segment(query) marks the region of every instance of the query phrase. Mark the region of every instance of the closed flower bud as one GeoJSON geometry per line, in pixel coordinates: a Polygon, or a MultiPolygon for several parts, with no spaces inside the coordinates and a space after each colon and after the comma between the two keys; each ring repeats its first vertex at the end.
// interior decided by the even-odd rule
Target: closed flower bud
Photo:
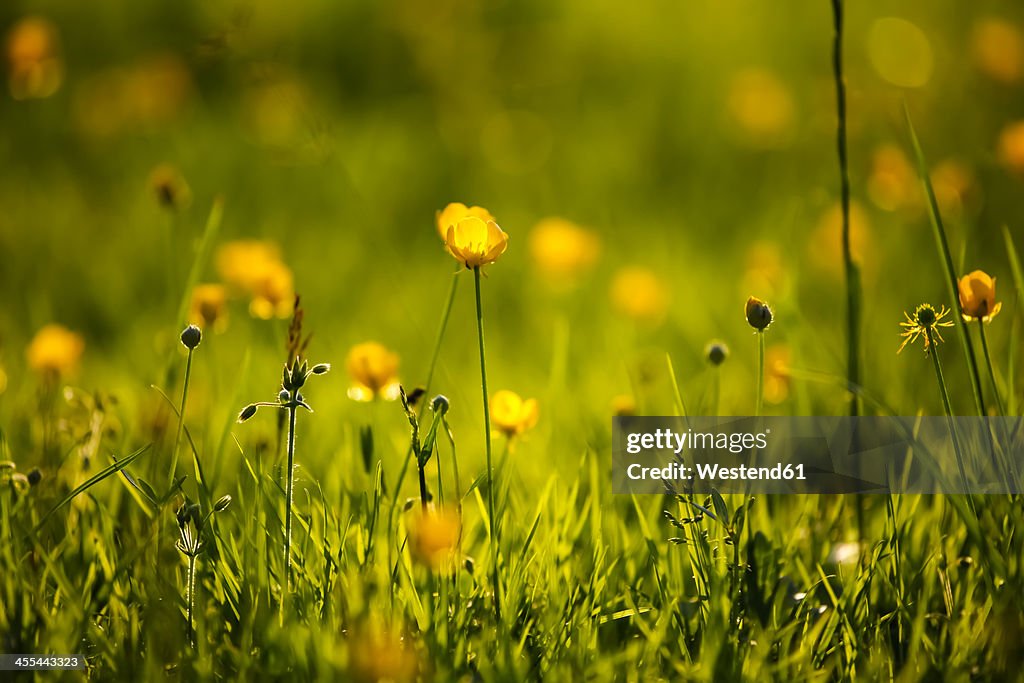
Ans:
{"type": "Polygon", "coordinates": [[[231,495],[225,495],[216,501],[214,508],[214,512],[222,512],[227,509],[232,501],[231,495]]]}
{"type": "Polygon", "coordinates": [[[316,365],[312,369],[312,373],[316,375],[322,375],[327,373],[331,368],[330,364],[326,363],[321,363],[316,365]]]}
{"type": "Polygon", "coordinates": [[[27,478],[30,485],[33,486],[37,485],[42,479],[42,475],[39,469],[35,468],[29,472],[27,478]]]}
{"type": "Polygon", "coordinates": [[[202,334],[200,328],[195,325],[190,325],[182,331],[180,338],[183,345],[190,350],[195,349],[200,343],[202,334]]]}
{"type": "Polygon", "coordinates": [[[287,403],[290,399],[290,392],[284,389],[279,392],[278,398],[279,402],[283,403],[287,403]]]}
{"type": "Polygon", "coordinates": [[[705,351],[708,361],[713,365],[717,366],[722,364],[727,358],[729,354],[728,346],[724,342],[714,341],[707,345],[705,351]]]}
{"type": "Polygon", "coordinates": [[[251,418],[256,414],[257,410],[257,406],[253,404],[250,404],[243,409],[240,414],[238,418],[238,422],[244,422],[251,418]]]}
{"type": "Polygon", "coordinates": [[[747,300],[745,308],[745,316],[747,321],[755,330],[762,331],[766,329],[771,323],[773,319],[773,315],[771,310],[765,302],[755,297],[751,296],[747,300]]]}
{"type": "Polygon", "coordinates": [[[443,416],[448,412],[450,405],[449,400],[443,395],[439,394],[432,399],[431,406],[432,410],[436,413],[438,413],[443,416]]]}

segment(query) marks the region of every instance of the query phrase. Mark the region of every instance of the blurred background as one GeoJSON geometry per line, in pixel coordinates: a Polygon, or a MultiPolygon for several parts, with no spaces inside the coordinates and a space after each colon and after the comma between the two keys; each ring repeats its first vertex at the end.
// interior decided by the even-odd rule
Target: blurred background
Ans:
{"type": "MultiPolygon", "coordinates": [[[[246,402],[275,396],[293,290],[301,292],[312,360],[338,364],[358,341],[375,340],[397,353],[401,381],[422,384],[454,264],[438,238],[434,215],[451,200],[485,206],[510,236],[509,250],[484,281],[491,385],[540,399],[540,429],[553,448],[584,446],[559,441],[559,432],[604,434],[613,410],[673,411],[664,354],[670,353],[691,412],[711,411],[705,344],[721,338],[733,352],[722,368],[720,411],[745,415],[753,409],[756,344],[741,314],[748,294],[766,299],[777,311],[769,336],[769,402],[774,412],[841,414],[846,398],[833,387],[791,380],[789,366],[843,376],[845,343],[830,3],[822,0],[788,8],[754,1],[613,3],[603,0],[308,2],[86,2],[53,0],[2,3],[5,81],[0,104],[0,424],[15,424],[34,404],[39,363],[25,352],[43,326],[59,324],[76,336],[81,353],[57,371],[75,386],[114,392],[136,413],[179,349],[177,312],[213,200],[223,197],[223,222],[199,281],[226,287],[197,363],[194,411],[228,419],[246,402]],[[271,292],[254,293],[232,267],[262,259],[275,262],[271,292]]],[[[1019,193],[1024,172],[1024,8],[1012,2],[912,1],[891,7],[849,2],[846,38],[853,243],[863,264],[865,384],[903,414],[940,411],[937,393],[913,388],[933,379],[919,350],[897,357],[899,319],[921,301],[948,304],[901,110],[906,102],[921,136],[960,271],[983,269],[997,277],[1005,310],[1016,311],[1001,229],[1006,224],[1021,244],[1019,193]]],[[[456,424],[475,435],[480,426],[471,275],[462,275],[434,389],[452,397],[456,424]]],[[[347,399],[344,372],[310,389],[310,400],[336,425],[365,419],[367,408],[347,399]]],[[[959,410],[972,409],[960,355],[950,351],[947,371],[959,410]]],[[[1011,355],[1010,317],[989,334],[999,366],[1011,355]]],[[[398,407],[386,413],[403,437],[398,407]]]]}

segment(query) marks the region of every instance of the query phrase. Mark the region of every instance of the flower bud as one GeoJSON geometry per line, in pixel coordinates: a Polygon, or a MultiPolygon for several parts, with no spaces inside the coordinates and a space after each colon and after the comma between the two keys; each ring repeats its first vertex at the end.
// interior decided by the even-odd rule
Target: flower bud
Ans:
{"type": "Polygon", "coordinates": [[[316,365],[312,369],[312,373],[316,375],[321,375],[325,374],[329,371],[331,367],[329,363],[321,363],[316,365]]]}
{"type": "Polygon", "coordinates": [[[756,330],[761,331],[765,330],[771,323],[773,319],[773,315],[771,310],[765,302],[755,297],[751,296],[747,300],[745,308],[745,314],[747,322],[756,330]]]}
{"type": "Polygon", "coordinates": [[[717,366],[722,364],[727,358],[729,354],[729,348],[724,342],[716,341],[712,341],[707,346],[705,350],[706,358],[712,365],[717,366]]]}
{"type": "Polygon", "coordinates": [[[251,418],[256,414],[257,410],[257,405],[251,404],[243,408],[238,418],[238,422],[244,422],[251,418]]]}
{"type": "Polygon", "coordinates": [[[41,481],[42,477],[41,471],[37,468],[35,468],[29,472],[27,476],[28,481],[31,486],[35,486],[41,481]]]}
{"type": "Polygon", "coordinates": [[[290,391],[283,389],[279,393],[278,398],[279,402],[283,404],[288,402],[290,399],[290,391]]]}
{"type": "Polygon", "coordinates": [[[200,328],[195,325],[190,325],[182,331],[180,338],[183,345],[190,350],[195,349],[200,343],[202,334],[200,328]]]}
{"type": "Polygon", "coordinates": [[[214,503],[214,512],[222,512],[227,509],[232,501],[231,495],[224,495],[214,503]]]}
{"type": "Polygon", "coordinates": [[[431,403],[431,407],[434,412],[443,416],[447,413],[450,407],[450,401],[443,395],[439,394],[434,397],[431,403]]]}

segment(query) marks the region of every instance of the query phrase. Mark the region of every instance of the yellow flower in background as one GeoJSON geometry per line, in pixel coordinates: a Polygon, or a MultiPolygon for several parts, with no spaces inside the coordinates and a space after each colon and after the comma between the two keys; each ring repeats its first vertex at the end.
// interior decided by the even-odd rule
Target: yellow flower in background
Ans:
{"type": "Polygon", "coordinates": [[[880,208],[887,211],[894,211],[918,205],[920,194],[917,172],[902,149],[895,144],[885,144],[873,150],[871,168],[867,183],[867,192],[873,203],[880,208]]]}
{"type": "Polygon", "coordinates": [[[156,200],[161,207],[172,210],[187,208],[191,202],[191,189],[178,169],[170,164],[163,163],[154,168],[149,177],[149,186],[156,200]]]}
{"type": "Polygon", "coordinates": [[[199,325],[203,329],[223,330],[227,321],[227,289],[221,284],[199,284],[193,290],[190,309],[189,321],[193,324],[199,325]]]}
{"type": "Polygon", "coordinates": [[[8,84],[12,97],[17,100],[44,98],[51,96],[58,90],[63,80],[64,68],[57,29],[51,21],[41,17],[28,17],[21,20],[12,27],[7,38],[8,84]]]}
{"type": "Polygon", "coordinates": [[[448,229],[456,224],[464,218],[470,216],[478,218],[486,222],[496,220],[487,209],[477,206],[468,207],[464,204],[457,202],[453,202],[448,204],[445,208],[437,213],[436,220],[437,229],[442,240],[447,242],[448,229]]]}
{"type": "Polygon", "coordinates": [[[66,375],[74,371],[77,367],[84,350],[84,339],[79,335],[58,324],[48,324],[38,331],[26,350],[28,366],[35,371],[43,374],[66,375]]]}
{"type": "Polygon", "coordinates": [[[976,270],[961,278],[958,283],[959,299],[963,317],[965,321],[979,320],[988,323],[1001,311],[1001,302],[995,302],[995,293],[996,279],[981,270],[976,270]]]}
{"type": "Polygon", "coordinates": [[[528,238],[528,247],[532,258],[536,266],[545,276],[561,284],[569,284],[592,267],[598,260],[601,250],[600,240],[595,234],[567,220],[555,217],[542,219],[531,231],[528,238]]]}
{"type": "Polygon", "coordinates": [[[789,89],[774,71],[758,67],[751,67],[739,71],[732,77],[727,98],[727,112],[747,145],[759,148],[770,148],[782,146],[789,141],[793,128],[795,108],[789,89]]]}
{"type": "Polygon", "coordinates": [[[636,414],[636,401],[631,395],[622,394],[614,397],[611,402],[611,409],[614,416],[631,416],[636,414]]]}
{"type": "Polygon", "coordinates": [[[448,508],[435,509],[431,504],[426,509],[416,506],[410,526],[409,541],[410,552],[415,560],[422,564],[435,569],[440,568],[456,556],[461,536],[461,519],[457,512],[448,508]]]}
{"type": "Polygon", "coordinates": [[[990,17],[978,21],[973,29],[971,39],[971,50],[975,65],[981,72],[995,80],[1010,84],[1018,82],[1024,74],[1024,39],[1018,29],[1011,23],[1000,18],[990,17]]]}
{"type": "Polygon", "coordinates": [[[251,293],[250,312],[253,316],[265,320],[273,318],[289,318],[293,311],[295,296],[292,271],[282,263],[278,262],[270,266],[261,278],[257,280],[251,293]]]}
{"type": "Polygon", "coordinates": [[[789,270],[786,266],[783,251],[778,243],[767,241],[754,241],[747,250],[745,257],[745,270],[744,275],[740,282],[739,292],[759,291],[769,298],[777,298],[784,297],[789,289],[789,270]]]}
{"type": "Polygon", "coordinates": [[[653,325],[660,324],[664,319],[669,307],[669,294],[661,280],[650,269],[630,266],[619,270],[614,276],[610,290],[610,297],[614,309],[621,314],[638,321],[653,325]]]}
{"type": "Polygon", "coordinates": [[[490,412],[492,425],[509,439],[522,434],[535,426],[539,417],[539,409],[537,401],[532,399],[523,400],[517,393],[507,390],[500,390],[491,397],[490,404],[490,412]]]}
{"type": "Polygon", "coordinates": [[[294,288],[292,271],[282,262],[277,245],[271,242],[254,240],[240,240],[227,243],[218,250],[216,264],[221,279],[230,286],[245,293],[251,297],[250,310],[251,314],[262,319],[283,318],[291,315],[294,303],[294,288]]]}
{"type": "Polygon", "coordinates": [[[916,25],[904,19],[896,17],[882,17],[873,22],[867,35],[867,52],[872,65],[879,76],[893,85],[906,88],[914,88],[923,86],[930,80],[934,67],[934,59],[931,44],[926,34],[916,25]]]}
{"type": "Polygon", "coordinates": [[[348,395],[351,399],[359,401],[370,401],[380,397],[386,400],[395,400],[399,395],[400,388],[397,374],[399,365],[399,356],[377,342],[369,341],[352,346],[347,356],[346,368],[355,385],[348,389],[348,395]]]}
{"type": "Polygon", "coordinates": [[[343,680],[349,680],[355,683],[412,683],[418,679],[419,661],[410,644],[399,635],[384,629],[362,629],[348,640],[348,656],[347,677],[343,680]]]}
{"type": "Polygon", "coordinates": [[[509,236],[492,220],[485,221],[475,216],[467,216],[447,228],[446,246],[455,259],[470,269],[494,263],[506,250],[509,236]]]}
{"type": "Polygon", "coordinates": [[[778,344],[767,347],[765,354],[765,371],[764,398],[768,403],[779,404],[788,398],[792,379],[790,371],[791,353],[789,346],[784,344],[778,344]]]}
{"type": "Polygon", "coordinates": [[[1001,131],[997,148],[997,154],[1001,163],[1013,172],[1024,173],[1024,119],[1007,124],[1001,131]]]}
{"type": "Polygon", "coordinates": [[[0,367],[0,394],[3,394],[7,387],[8,381],[7,375],[2,367],[0,367]]]}
{"type": "Polygon", "coordinates": [[[942,215],[959,218],[968,213],[975,213],[979,207],[981,202],[980,192],[971,168],[956,160],[948,159],[936,165],[930,174],[934,193],[942,215]]]}
{"type": "MultiPolygon", "coordinates": [[[[841,204],[837,202],[825,209],[807,243],[807,255],[811,263],[823,274],[836,278],[843,278],[842,215],[841,204]]],[[[872,231],[867,212],[859,202],[851,201],[849,209],[851,251],[854,258],[860,265],[862,276],[867,282],[873,280],[877,270],[877,262],[870,248],[872,241],[872,231]]]]}

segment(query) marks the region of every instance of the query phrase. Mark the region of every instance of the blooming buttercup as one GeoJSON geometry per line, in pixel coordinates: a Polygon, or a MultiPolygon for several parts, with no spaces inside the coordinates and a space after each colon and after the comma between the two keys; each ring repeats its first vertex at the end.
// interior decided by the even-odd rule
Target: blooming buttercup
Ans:
{"type": "Polygon", "coordinates": [[[348,397],[358,401],[370,401],[379,397],[390,401],[398,397],[400,390],[397,374],[400,360],[396,354],[377,342],[369,341],[351,347],[346,360],[346,367],[355,384],[348,391],[348,397]]]}
{"type": "Polygon", "coordinates": [[[958,283],[959,299],[963,317],[965,321],[979,320],[988,323],[1001,311],[1001,302],[995,302],[995,289],[996,279],[981,270],[976,270],[961,278],[958,283]]]}
{"type": "Polygon", "coordinates": [[[461,520],[456,511],[448,508],[436,509],[431,505],[425,508],[417,508],[410,526],[409,547],[412,555],[418,562],[436,569],[456,554],[461,534],[461,520]]]}
{"type": "Polygon", "coordinates": [[[39,330],[30,343],[26,351],[26,355],[29,367],[40,373],[61,375],[68,374],[76,368],[84,349],[84,342],[81,335],[71,331],[58,324],[48,324],[39,330]]]}
{"type": "Polygon", "coordinates": [[[639,267],[630,266],[621,269],[615,274],[610,289],[610,296],[613,307],[620,313],[636,320],[653,325],[659,324],[663,321],[668,310],[670,300],[668,292],[660,278],[648,269],[639,267]]]}
{"type": "Polygon", "coordinates": [[[459,202],[453,202],[448,204],[445,208],[437,213],[436,219],[437,229],[442,240],[447,241],[447,235],[449,227],[456,225],[460,220],[468,216],[473,216],[485,221],[495,221],[494,217],[487,209],[477,206],[468,207],[464,204],[459,202]]]}
{"type": "Polygon", "coordinates": [[[455,259],[470,269],[478,268],[495,262],[506,250],[509,236],[492,220],[485,221],[475,216],[466,216],[453,225],[448,227],[446,235],[446,246],[455,259]]]}
{"type": "Polygon", "coordinates": [[[490,406],[490,412],[491,420],[496,429],[504,434],[508,439],[521,434],[536,425],[539,416],[538,403],[534,398],[523,400],[517,393],[507,390],[500,390],[491,397],[490,406]]]}
{"type": "Polygon", "coordinates": [[[540,221],[532,230],[529,236],[529,248],[531,256],[538,269],[550,279],[560,284],[569,284],[594,265],[600,255],[601,243],[595,234],[567,220],[560,218],[547,218],[540,221]]]}

